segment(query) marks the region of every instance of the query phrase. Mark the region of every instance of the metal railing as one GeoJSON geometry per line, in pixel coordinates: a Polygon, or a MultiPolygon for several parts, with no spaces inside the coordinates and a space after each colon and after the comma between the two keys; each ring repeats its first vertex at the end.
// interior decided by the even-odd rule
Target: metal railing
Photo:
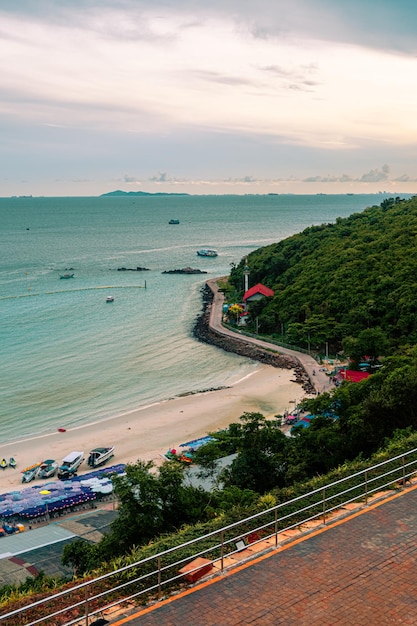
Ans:
{"type": "Polygon", "coordinates": [[[193,572],[198,572],[203,563],[213,574],[222,572],[233,560],[236,565],[236,555],[250,543],[265,542],[265,550],[275,550],[285,539],[285,533],[293,529],[301,529],[310,521],[325,525],[331,517],[346,514],[343,510],[348,504],[357,503],[358,507],[367,505],[370,497],[386,490],[404,486],[417,472],[417,448],[357,472],[285,502],[170,549],[165,550],[144,559],[69,588],[17,609],[0,614],[0,626],[33,626],[37,624],[72,625],[88,626],[97,616],[106,614],[117,606],[133,608],[156,598],[161,600],[163,593],[171,592],[183,585],[193,572]]]}

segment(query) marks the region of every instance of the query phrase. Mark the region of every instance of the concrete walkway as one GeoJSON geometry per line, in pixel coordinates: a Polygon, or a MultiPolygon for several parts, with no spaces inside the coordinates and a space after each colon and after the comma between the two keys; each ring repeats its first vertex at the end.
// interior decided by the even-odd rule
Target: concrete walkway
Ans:
{"type": "Polygon", "coordinates": [[[298,361],[308,375],[312,385],[319,394],[330,390],[335,387],[327,375],[320,367],[317,362],[311,355],[302,353],[273,344],[254,337],[243,336],[238,332],[234,332],[226,328],[222,324],[222,316],[224,300],[224,294],[218,290],[217,282],[219,278],[207,280],[207,284],[213,292],[213,301],[211,305],[209,325],[211,329],[224,335],[239,339],[245,343],[252,343],[268,350],[287,355],[298,361]]]}
{"type": "Polygon", "coordinates": [[[169,599],[112,623],[112,625],[147,626],[265,626],[372,626],[415,625],[417,621],[417,594],[415,582],[417,578],[417,485],[364,509],[260,557],[221,576],[201,583],[190,589],[169,599]]]}

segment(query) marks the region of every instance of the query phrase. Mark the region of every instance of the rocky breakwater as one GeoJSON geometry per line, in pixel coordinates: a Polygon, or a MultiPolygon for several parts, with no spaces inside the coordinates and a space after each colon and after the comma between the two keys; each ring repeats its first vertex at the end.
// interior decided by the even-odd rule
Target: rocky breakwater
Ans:
{"type": "Polygon", "coordinates": [[[244,336],[231,336],[214,330],[210,325],[211,306],[213,299],[213,291],[206,285],[202,288],[203,300],[203,310],[196,320],[193,330],[194,337],[200,341],[220,348],[226,351],[231,352],[274,367],[284,369],[293,369],[295,376],[294,381],[301,385],[306,393],[316,393],[307,374],[297,358],[291,356],[286,354],[282,354],[268,350],[247,340],[244,336]]]}

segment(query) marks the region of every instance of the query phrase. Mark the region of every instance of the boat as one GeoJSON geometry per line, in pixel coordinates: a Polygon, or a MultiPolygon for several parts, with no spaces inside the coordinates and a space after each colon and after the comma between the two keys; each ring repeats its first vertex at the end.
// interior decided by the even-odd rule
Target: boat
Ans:
{"type": "Polygon", "coordinates": [[[71,274],[67,273],[65,274],[60,275],[60,279],[69,279],[74,277],[74,273],[71,274]]]}
{"type": "Polygon", "coordinates": [[[97,467],[103,464],[107,461],[114,456],[114,451],[115,447],[114,446],[110,447],[99,447],[94,449],[90,451],[87,463],[90,467],[97,467]]]}
{"type": "Polygon", "coordinates": [[[62,464],[58,468],[58,473],[57,475],[59,479],[68,479],[75,476],[78,468],[84,460],[84,452],[78,451],[73,451],[62,460],[62,464]]]}
{"type": "Polygon", "coordinates": [[[114,301],[114,297],[112,296],[107,296],[106,301],[108,303],[112,302],[114,301]]]}
{"type": "Polygon", "coordinates": [[[38,477],[41,478],[49,478],[54,476],[55,475],[58,468],[58,463],[54,460],[50,459],[46,459],[48,460],[43,461],[40,466],[39,468],[38,477]]]}
{"type": "Polygon", "coordinates": [[[22,471],[22,483],[26,483],[30,482],[35,479],[36,476],[39,470],[41,463],[39,462],[27,467],[23,470],[22,471]]]}
{"type": "Polygon", "coordinates": [[[179,219],[170,219],[169,222],[169,224],[180,224],[180,223],[179,219]]]}
{"type": "Polygon", "coordinates": [[[199,256],[208,257],[216,257],[218,256],[218,252],[216,250],[212,249],[201,249],[197,251],[197,255],[199,256]]]}
{"type": "Polygon", "coordinates": [[[12,457],[9,458],[9,463],[8,463],[10,467],[15,468],[16,468],[16,460],[12,457]]]}
{"type": "Polygon", "coordinates": [[[0,468],[4,470],[5,469],[8,467],[8,464],[5,458],[3,458],[0,462],[0,468]]]}

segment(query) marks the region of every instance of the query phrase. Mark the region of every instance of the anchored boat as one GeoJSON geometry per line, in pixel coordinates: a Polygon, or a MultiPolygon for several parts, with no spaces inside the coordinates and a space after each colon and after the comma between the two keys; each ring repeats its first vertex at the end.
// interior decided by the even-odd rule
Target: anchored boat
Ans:
{"type": "Polygon", "coordinates": [[[26,483],[30,482],[35,479],[36,476],[39,470],[41,463],[39,462],[31,466],[27,467],[23,470],[22,471],[22,483],[26,483]]]}
{"type": "Polygon", "coordinates": [[[218,252],[216,250],[212,249],[201,249],[197,251],[197,255],[199,256],[206,257],[216,257],[218,256],[218,252]]]}
{"type": "Polygon", "coordinates": [[[110,458],[114,456],[114,451],[115,447],[114,446],[110,447],[101,447],[91,450],[88,458],[87,463],[90,467],[97,467],[107,462],[110,458]]]}
{"type": "Polygon", "coordinates": [[[75,476],[78,468],[84,460],[84,452],[78,451],[73,451],[62,460],[62,464],[58,468],[58,478],[65,480],[75,476]]]}
{"type": "Polygon", "coordinates": [[[40,465],[38,475],[39,478],[49,478],[54,476],[58,468],[58,464],[55,460],[49,459],[47,459],[40,465]]]}

